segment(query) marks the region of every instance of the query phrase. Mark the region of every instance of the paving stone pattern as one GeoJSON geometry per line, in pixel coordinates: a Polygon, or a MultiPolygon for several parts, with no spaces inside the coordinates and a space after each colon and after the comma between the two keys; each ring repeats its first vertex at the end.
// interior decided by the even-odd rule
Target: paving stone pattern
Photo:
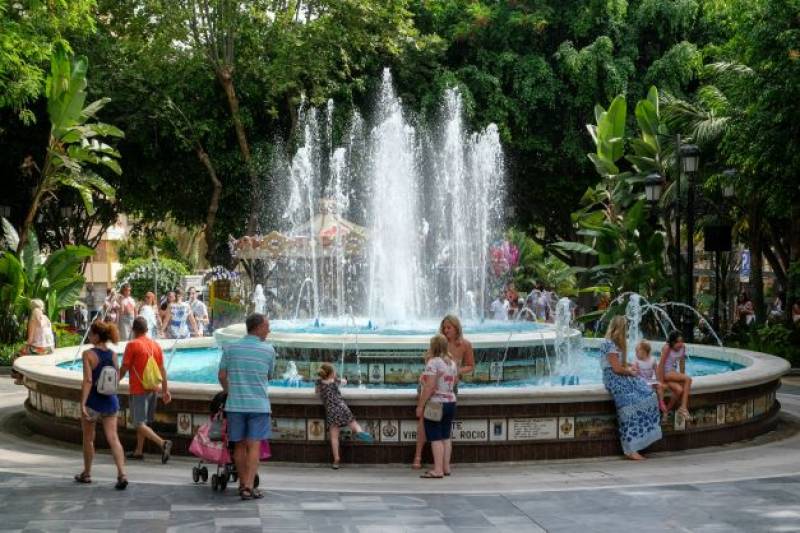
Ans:
{"type": "Polygon", "coordinates": [[[55,531],[194,532],[355,532],[359,533],[444,532],[656,532],[667,531],[720,532],[800,531],[800,476],[722,483],[628,489],[602,489],[505,495],[454,495],[438,494],[386,495],[269,491],[263,500],[242,502],[230,488],[225,494],[213,493],[208,486],[131,484],[127,491],[119,492],[106,485],[79,486],[65,480],[0,472],[0,531],[55,531]]]}

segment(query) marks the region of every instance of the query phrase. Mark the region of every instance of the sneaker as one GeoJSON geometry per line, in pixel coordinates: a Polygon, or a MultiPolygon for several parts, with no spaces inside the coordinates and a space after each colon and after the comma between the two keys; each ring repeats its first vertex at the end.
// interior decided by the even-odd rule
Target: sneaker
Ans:
{"type": "Polygon", "coordinates": [[[166,464],[170,457],[171,449],[174,443],[170,440],[165,440],[163,446],[162,451],[162,455],[161,460],[162,464],[166,464]]]}
{"type": "Polygon", "coordinates": [[[355,434],[355,439],[358,440],[362,442],[371,443],[373,442],[373,438],[371,434],[367,432],[363,431],[355,434]]]}
{"type": "Polygon", "coordinates": [[[133,460],[143,460],[145,455],[141,454],[137,454],[133,451],[130,451],[125,454],[126,459],[133,460]]]}

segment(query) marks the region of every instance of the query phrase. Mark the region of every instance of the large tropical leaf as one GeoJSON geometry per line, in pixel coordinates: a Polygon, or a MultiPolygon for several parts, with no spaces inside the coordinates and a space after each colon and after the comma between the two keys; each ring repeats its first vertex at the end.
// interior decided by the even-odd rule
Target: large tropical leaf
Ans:
{"type": "Polygon", "coordinates": [[[80,279],[77,279],[57,291],[52,291],[55,295],[55,299],[54,301],[56,309],[58,310],[70,307],[74,305],[78,299],[83,286],[85,282],[84,276],[80,276],[80,279]]]}
{"type": "Polygon", "coordinates": [[[21,252],[21,260],[27,280],[25,281],[30,285],[35,285],[37,271],[41,263],[41,258],[39,248],[38,239],[35,233],[31,230],[28,235],[28,239],[21,252]]]}
{"type": "Polygon", "coordinates": [[[54,138],[60,138],[67,129],[80,121],[86,98],[85,89],[87,85],[86,77],[88,62],[83,56],[71,61],[64,48],[58,47],[51,58],[51,75],[48,77],[46,91],[48,103],[48,113],[54,138]]]}
{"type": "Polygon", "coordinates": [[[85,246],[79,246],[69,245],[64,248],[56,251],[49,255],[44,265],[47,272],[47,276],[51,287],[58,287],[62,279],[71,280],[79,269],[83,262],[94,255],[94,250],[85,246]]]}
{"type": "Polygon", "coordinates": [[[551,246],[565,251],[574,252],[592,255],[596,255],[598,253],[592,247],[582,243],[577,242],[563,241],[558,241],[560,242],[555,242],[549,245],[551,246]]]}
{"type": "Polygon", "coordinates": [[[19,235],[11,222],[4,217],[0,217],[0,221],[2,222],[2,238],[0,238],[0,248],[11,250],[16,250],[19,242],[19,235]]]}

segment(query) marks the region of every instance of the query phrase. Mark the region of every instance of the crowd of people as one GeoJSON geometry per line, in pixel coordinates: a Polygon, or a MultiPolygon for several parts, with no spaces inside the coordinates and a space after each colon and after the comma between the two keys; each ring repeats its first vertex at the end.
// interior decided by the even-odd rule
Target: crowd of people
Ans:
{"type": "Polygon", "coordinates": [[[492,319],[501,321],[518,319],[541,322],[554,322],[554,308],[558,298],[554,291],[548,288],[541,282],[536,283],[526,298],[521,298],[512,281],[506,285],[498,292],[497,296],[491,303],[489,309],[492,319]]]}
{"type": "Polygon", "coordinates": [[[180,339],[203,336],[208,333],[209,319],[208,309],[201,296],[195,287],[188,287],[188,301],[184,300],[183,290],[178,288],[165,294],[158,303],[154,292],[147,292],[141,302],[137,302],[131,295],[131,286],[125,283],[118,293],[113,289],[108,289],[102,310],[104,321],[116,325],[122,342],[131,339],[133,319],[137,316],[144,318],[147,324],[147,335],[151,338],[180,339]]]}

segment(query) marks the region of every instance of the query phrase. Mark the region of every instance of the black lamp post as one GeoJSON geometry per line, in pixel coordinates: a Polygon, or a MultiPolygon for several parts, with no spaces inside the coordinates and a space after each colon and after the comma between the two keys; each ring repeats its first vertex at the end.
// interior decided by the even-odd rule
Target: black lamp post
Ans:
{"type": "Polygon", "coordinates": [[[645,193],[646,201],[652,206],[658,203],[661,197],[663,190],[664,180],[660,173],[651,173],[644,179],[645,193]]]}
{"type": "MultiPolygon", "coordinates": [[[[687,285],[687,292],[685,303],[694,308],[694,216],[694,188],[693,175],[698,171],[700,150],[697,146],[692,144],[684,145],[679,143],[678,157],[680,169],[679,174],[685,174],[687,179],[687,271],[686,275],[687,285]]],[[[684,334],[691,343],[693,339],[693,329],[687,319],[684,334]]],[[[678,226],[678,234],[680,229],[678,226]]]]}

